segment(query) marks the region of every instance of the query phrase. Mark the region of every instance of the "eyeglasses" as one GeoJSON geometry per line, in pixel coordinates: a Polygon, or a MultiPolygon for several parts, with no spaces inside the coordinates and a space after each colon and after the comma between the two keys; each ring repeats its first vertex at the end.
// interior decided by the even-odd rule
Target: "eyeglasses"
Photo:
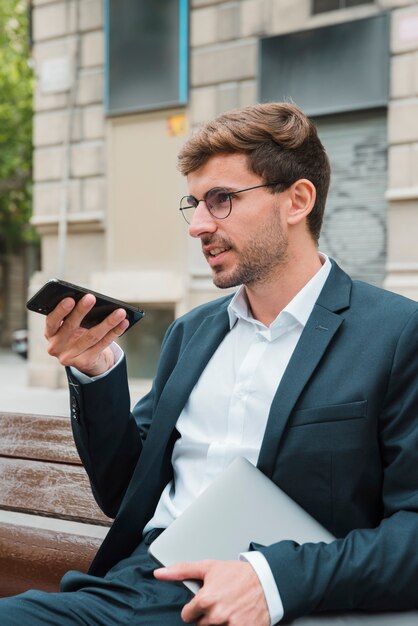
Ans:
{"type": "Polygon", "coordinates": [[[224,219],[228,217],[232,210],[232,198],[238,194],[255,189],[277,185],[281,185],[286,184],[281,181],[276,181],[235,191],[229,191],[224,188],[213,188],[207,191],[203,198],[199,200],[192,195],[185,196],[181,198],[179,208],[186,222],[190,225],[195,210],[200,202],[205,202],[207,208],[211,215],[217,219],[224,219]]]}

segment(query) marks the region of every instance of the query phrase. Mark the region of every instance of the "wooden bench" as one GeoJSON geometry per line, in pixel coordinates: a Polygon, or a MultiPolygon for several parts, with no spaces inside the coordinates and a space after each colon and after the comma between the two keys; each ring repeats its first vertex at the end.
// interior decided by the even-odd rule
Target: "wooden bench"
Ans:
{"type": "Polygon", "coordinates": [[[11,413],[0,413],[0,597],[17,594],[31,588],[56,591],[62,575],[70,569],[86,571],[111,522],[99,509],[92,496],[88,479],[82,466],[73,442],[69,418],[11,413]]]}

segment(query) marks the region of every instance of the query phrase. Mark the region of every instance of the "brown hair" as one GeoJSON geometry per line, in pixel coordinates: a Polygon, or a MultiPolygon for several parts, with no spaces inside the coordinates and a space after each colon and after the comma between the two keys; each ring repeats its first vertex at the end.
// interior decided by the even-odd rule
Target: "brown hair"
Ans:
{"type": "Polygon", "coordinates": [[[187,141],[181,150],[178,157],[179,170],[184,176],[196,170],[205,164],[210,157],[223,153],[242,153],[247,155],[249,169],[267,182],[279,180],[284,184],[273,187],[273,192],[283,191],[299,179],[307,178],[314,184],[317,194],[315,205],[308,217],[308,227],[315,241],[319,238],[330,177],[330,165],[324,148],[317,134],[315,126],[295,105],[288,103],[265,103],[229,111],[202,125],[187,141]]]}

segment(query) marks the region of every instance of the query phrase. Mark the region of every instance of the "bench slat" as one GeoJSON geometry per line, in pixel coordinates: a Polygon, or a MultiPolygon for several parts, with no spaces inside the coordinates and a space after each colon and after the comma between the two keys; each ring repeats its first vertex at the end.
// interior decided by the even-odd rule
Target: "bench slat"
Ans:
{"type": "Polygon", "coordinates": [[[89,481],[82,466],[58,464],[45,462],[0,457],[0,508],[80,521],[104,524],[109,524],[110,520],[99,509],[92,496],[89,481]]]}
{"type": "Polygon", "coordinates": [[[81,464],[80,460],[73,441],[69,417],[62,417],[4,413],[0,413],[0,456],[5,456],[56,462],[81,464]]]}
{"type": "Polygon", "coordinates": [[[57,591],[59,582],[66,571],[73,569],[86,572],[102,540],[97,538],[40,529],[17,526],[9,524],[0,523],[0,597],[12,595],[22,592],[30,588],[34,588],[49,591],[57,591]]]}

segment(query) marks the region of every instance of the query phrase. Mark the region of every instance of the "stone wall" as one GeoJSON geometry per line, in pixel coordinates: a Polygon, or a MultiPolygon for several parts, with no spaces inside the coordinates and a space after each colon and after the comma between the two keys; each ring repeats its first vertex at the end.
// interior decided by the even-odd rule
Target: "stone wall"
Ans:
{"type": "Polygon", "coordinates": [[[390,208],[388,228],[389,238],[386,287],[418,300],[418,247],[416,243],[418,230],[418,2],[411,3],[396,3],[402,6],[392,12],[391,63],[391,98],[389,108],[389,160],[387,197],[390,203],[390,208]]]}
{"type": "MultiPolygon", "coordinates": [[[[105,117],[103,105],[104,41],[102,0],[69,1],[65,2],[34,0],[33,16],[34,57],[37,79],[35,96],[34,145],[34,223],[42,233],[45,229],[57,229],[67,197],[66,210],[69,230],[72,231],[77,224],[89,224],[89,228],[102,233],[105,208],[105,117]],[[68,91],[62,83],[66,77],[70,87],[68,91]]],[[[43,259],[46,271],[53,270],[53,259],[43,259]]],[[[103,252],[98,251],[103,261],[103,252]]]]}

